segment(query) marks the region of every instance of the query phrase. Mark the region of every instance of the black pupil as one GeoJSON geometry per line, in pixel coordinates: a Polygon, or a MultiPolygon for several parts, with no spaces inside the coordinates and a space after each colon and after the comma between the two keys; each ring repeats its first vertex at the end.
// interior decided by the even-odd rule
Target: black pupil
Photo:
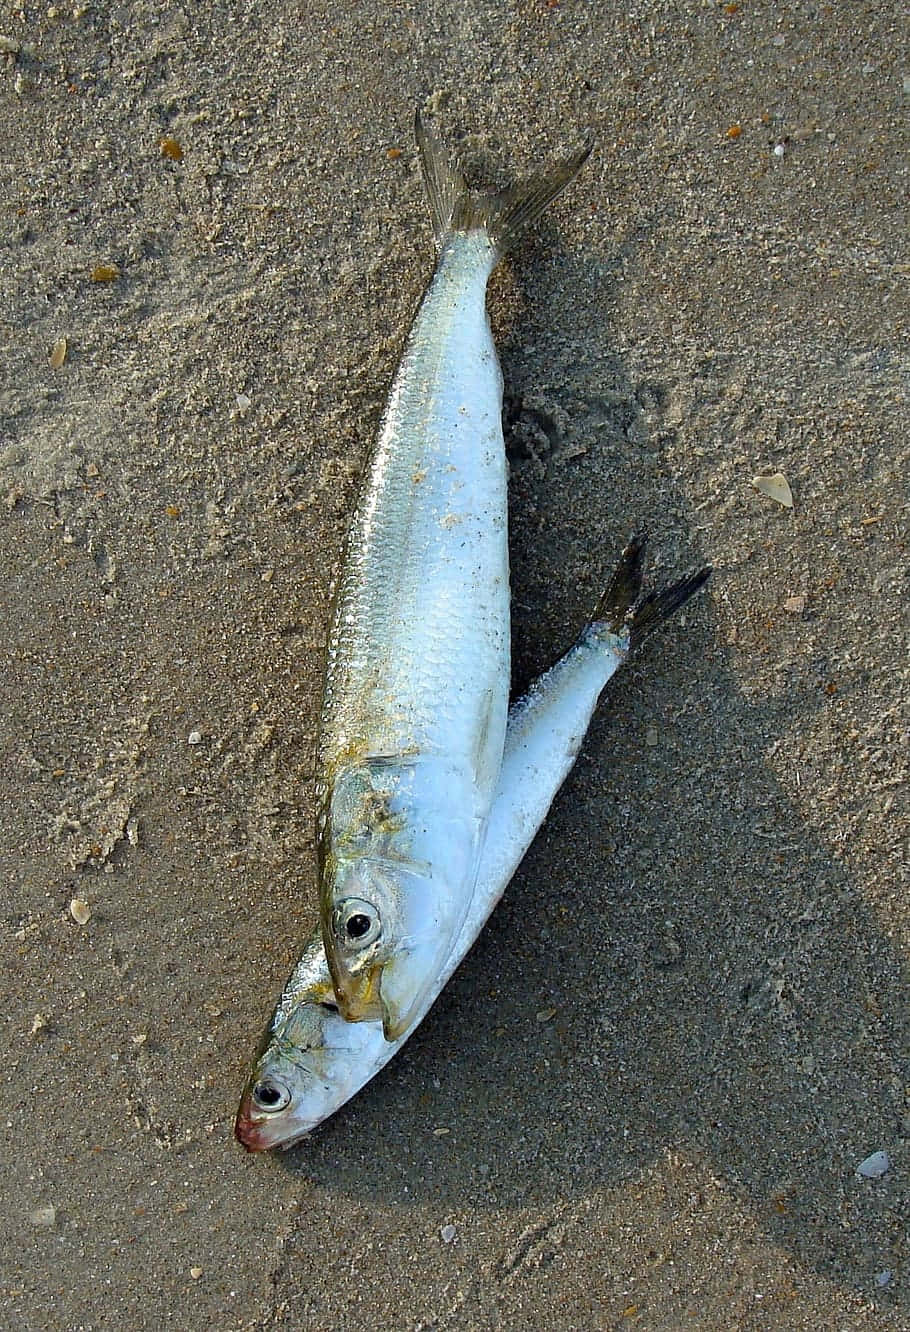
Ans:
{"type": "Polygon", "coordinates": [[[353,939],[358,939],[367,934],[371,927],[371,922],[369,917],[363,913],[357,913],[350,916],[346,923],[346,931],[349,937],[353,939]]]}
{"type": "Polygon", "coordinates": [[[255,1085],[254,1092],[254,1097],[261,1105],[269,1107],[275,1106],[282,1099],[280,1091],[269,1083],[262,1082],[255,1085]]]}

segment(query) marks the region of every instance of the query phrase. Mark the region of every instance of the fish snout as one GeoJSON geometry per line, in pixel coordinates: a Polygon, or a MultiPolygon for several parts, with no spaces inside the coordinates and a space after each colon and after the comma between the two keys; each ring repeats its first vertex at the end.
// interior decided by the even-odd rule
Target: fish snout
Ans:
{"type": "Polygon", "coordinates": [[[376,1021],[382,1016],[379,995],[380,980],[383,970],[382,965],[375,965],[362,970],[352,971],[340,968],[332,968],[333,989],[339,1012],[346,1022],[376,1021]]]}
{"type": "Polygon", "coordinates": [[[399,1041],[419,1019],[425,1009],[427,999],[439,976],[445,957],[428,956],[424,950],[400,951],[383,966],[379,990],[379,999],[384,1037],[389,1042],[399,1041]]]}
{"type": "Polygon", "coordinates": [[[248,1151],[252,1153],[268,1150],[271,1145],[267,1128],[268,1124],[252,1106],[252,1088],[247,1088],[242,1097],[234,1122],[234,1134],[239,1143],[248,1151]]]}

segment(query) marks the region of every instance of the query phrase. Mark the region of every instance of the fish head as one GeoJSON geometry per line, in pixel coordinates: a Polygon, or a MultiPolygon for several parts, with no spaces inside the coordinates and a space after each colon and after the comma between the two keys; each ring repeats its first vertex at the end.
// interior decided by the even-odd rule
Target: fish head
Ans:
{"type": "Polygon", "coordinates": [[[235,1119],[234,1130],[237,1139],[249,1152],[260,1152],[276,1147],[288,1147],[310,1132],[315,1125],[307,1121],[301,1123],[292,1104],[294,1098],[289,1082],[267,1067],[245,1087],[235,1119]]]}
{"type": "Polygon", "coordinates": [[[385,1062],[388,1047],[378,1023],[353,1024],[345,1022],[321,985],[297,997],[292,1005],[281,1004],[271,1022],[243,1092],[235,1119],[234,1130],[238,1140],[249,1152],[291,1148],[343,1105],[385,1062]]]}
{"type": "Polygon", "coordinates": [[[457,899],[449,893],[436,875],[384,871],[352,885],[340,881],[333,896],[326,950],[337,1004],[346,1022],[381,1021],[386,1041],[397,1041],[416,1021],[447,960],[460,919],[456,913],[457,899]]]}
{"type": "Polygon", "coordinates": [[[471,784],[446,763],[425,757],[397,763],[376,759],[338,773],[330,794],[320,847],[320,900],[323,940],[337,1003],[343,1018],[353,1023],[381,1020],[386,1041],[398,1041],[421,1017],[432,998],[470,904],[481,822],[457,804],[458,795],[471,784]]]}

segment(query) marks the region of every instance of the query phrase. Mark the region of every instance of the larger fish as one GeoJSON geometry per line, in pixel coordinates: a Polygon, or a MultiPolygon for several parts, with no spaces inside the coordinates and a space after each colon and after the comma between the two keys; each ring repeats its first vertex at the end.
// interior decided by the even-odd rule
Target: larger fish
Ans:
{"type": "Polygon", "coordinates": [[[639,602],[642,543],[640,538],[629,545],[592,621],[573,648],[510,711],[501,770],[479,861],[476,891],[454,946],[417,1011],[410,1029],[390,1044],[379,1022],[347,1023],[337,1012],[328,966],[318,933],[311,939],[289,981],[267,1029],[263,1046],[242,1096],[235,1123],[236,1137],[251,1152],[292,1145],[353,1096],[394,1054],[429,1007],[478,934],[522,858],[575,759],[602,690],[632,648],[703,585],[711,571],[705,570],[639,602]]]}
{"type": "Polygon", "coordinates": [[[471,194],[460,171],[452,168],[417,116],[416,133],[438,248],[437,267],[408,337],[351,527],[331,624],[318,763],[318,866],[322,936],[338,1007],[347,1021],[381,1019],[387,1040],[398,1040],[423,1009],[459,933],[470,903],[478,854],[502,760],[510,667],[506,468],[501,422],[502,380],[485,306],[487,280],[502,254],[576,173],[590,150],[590,143],[535,177],[492,197],[471,194]]]}

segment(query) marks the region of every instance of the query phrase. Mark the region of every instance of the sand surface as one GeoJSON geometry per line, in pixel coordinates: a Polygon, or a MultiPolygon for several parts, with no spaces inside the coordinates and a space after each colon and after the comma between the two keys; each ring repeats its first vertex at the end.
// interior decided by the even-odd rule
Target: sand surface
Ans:
{"type": "Polygon", "coordinates": [[[0,1327],[14,1329],[700,1329],[907,1329],[910,1325],[908,1046],[907,56],[897,8],[879,4],[551,3],[153,4],[5,5],[0,23],[0,436],[2,1011],[3,1018],[0,1327]],[[711,589],[641,655],[605,698],[578,765],[489,927],[403,1055],[313,1139],[283,1157],[246,1157],[231,1137],[231,1118],[260,1029],[315,917],[311,775],[329,590],[353,496],[407,325],[432,267],[432,244],[411,134],[418,101],[476,178],[501,184],[594,129],[598,148],[580,178],[493,280],[490,305],[504,368],[511,491],[515,688],[523,686],[574,638],[630,530],[649,526],[655,578],[714,563],[711,589]],[[780,471],[790,482],[792,509],[756,492],[752,477],[780,471]],[[881,1179],[860,1179],[855,1168],[875,1150],[891,1158],[881,1179]]]}

